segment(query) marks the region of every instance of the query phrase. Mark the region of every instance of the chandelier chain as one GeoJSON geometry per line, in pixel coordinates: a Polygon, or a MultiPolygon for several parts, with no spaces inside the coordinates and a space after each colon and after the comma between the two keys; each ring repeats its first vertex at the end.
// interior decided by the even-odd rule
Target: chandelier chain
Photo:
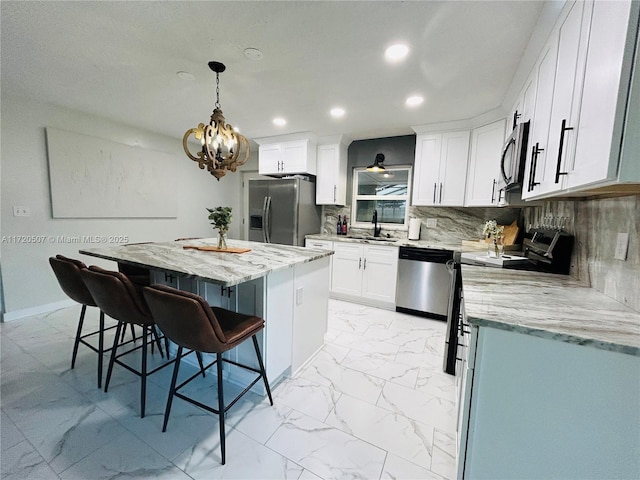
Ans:
{"type": "Polygon", "coordinates": [[[221,108],[221,106],[219,100],[219,75],[220,74],[216,73],[216,100],[215,107],[219,109],[221,108]]]}

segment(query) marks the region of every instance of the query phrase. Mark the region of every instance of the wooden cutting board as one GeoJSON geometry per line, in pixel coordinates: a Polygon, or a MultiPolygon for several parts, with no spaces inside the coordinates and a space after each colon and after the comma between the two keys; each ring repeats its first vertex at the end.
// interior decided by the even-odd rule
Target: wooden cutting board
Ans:
{"type": "Polygon", "coordinates": [[[519,228],[516,220],[510,225],[504,226],[504,232],[503,243],[505,246],[514,244],[517,238],[519,232],[519,228]]]}
{"type": "Polygon", "coordinates": [[[182,249],[193,249],[201,251],[208,251],[224,253],[239,253],[237,254],[245,253],[251,251],[251,248],[230,247],[223,249],[213,246],[184,245],[182,249]]]}

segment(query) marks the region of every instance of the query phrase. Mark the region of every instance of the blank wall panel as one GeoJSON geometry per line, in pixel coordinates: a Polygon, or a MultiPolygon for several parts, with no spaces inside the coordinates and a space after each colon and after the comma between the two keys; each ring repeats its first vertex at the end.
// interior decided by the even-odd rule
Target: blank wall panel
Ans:
{"type": "Polygon", "coordinates": [[[176,158],[170,154],[126,145],[95,137],[55,129],[47,127],[47,142],[53,217],[59,218],[177,218],[176,158]]]}

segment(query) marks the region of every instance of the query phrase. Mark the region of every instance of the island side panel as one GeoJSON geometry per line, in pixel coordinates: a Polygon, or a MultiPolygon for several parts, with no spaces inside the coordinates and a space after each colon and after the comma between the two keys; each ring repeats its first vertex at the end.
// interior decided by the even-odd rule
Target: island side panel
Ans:
{"type": "Polygon", "coordinates": [[[290,375],[292,344],[294,290],[294,274],[295,270],[293,267],[269,273],[265,280],[264,301],[266,328],[264,332],[265,336],[263,358],[265,358],[265,365],[268,380],[272,386],[278,383],[286,375],[290,375]]]}
{"type": "Polygon", "coordinates": [[[640,357],[486,327],[480,327],[473,384],[466,463],[464,478],[640,478],[640,357]]]}
{"type": "Polygon", "coordinates": [[[313,261],[296,265],[295,269],[294,316],[293,324],[292,363],[291,369],[294,374],[299,369],[324,345],[324,336],[327,330],[330,277],[330,257],[324,257],[313,261]]]}

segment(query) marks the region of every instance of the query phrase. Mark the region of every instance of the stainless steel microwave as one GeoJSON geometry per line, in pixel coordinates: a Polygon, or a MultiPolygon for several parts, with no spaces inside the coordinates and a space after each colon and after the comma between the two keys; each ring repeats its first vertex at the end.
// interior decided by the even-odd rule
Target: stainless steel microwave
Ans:
{"type": "Polygon", "coordinates": [[[527,151],[530,123],[531,122],[527,121],[516,125],[511,134],[507,139],[503,148],[500,163],[500,168],[501,178],[499,182],[499,188],[508,191],[518,190],[522,187],[527,151]]]}

